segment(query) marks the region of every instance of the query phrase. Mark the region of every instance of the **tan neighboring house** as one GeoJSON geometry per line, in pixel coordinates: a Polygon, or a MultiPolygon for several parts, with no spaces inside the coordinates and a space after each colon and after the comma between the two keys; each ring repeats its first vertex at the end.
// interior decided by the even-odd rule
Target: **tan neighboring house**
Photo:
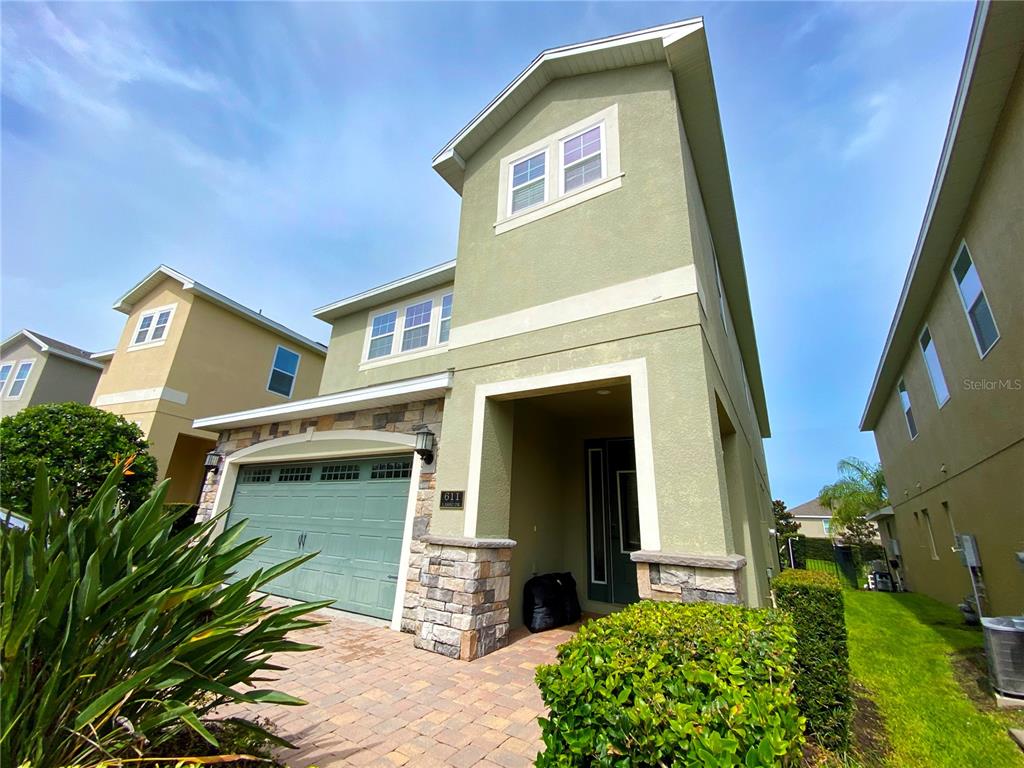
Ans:
{"type": "Polygon", "coordinates": [[[830,528],[832,513],[815,498],[788,510],[800,525],[799,534],[809,538],[826,539],[832,539],[830,528]]]}
{"type": "Polygon", "coordinates": [[[906,587],[954,605],[973,593],[971,571],[976,577],[985,615],[1024,614],[1024,67],[1024,3],[982,3],[978,5],[943,152],[918,241],[860,427],[874,432],[888,484],[892,510],[876,517],[891,551],[898,552],[906,587]]]}
{"type": "Polygon", "coordinates": [[[283,596],[328,598],[336,607],[389,619],[393,628],[415,633],[417,647],[469,660],[505,645],[510,627],[521,626],[523,584],[536,573],[572,572],[585,609],[604,613],[641,598],[764,605],[775,556],[769,538],[771,499],[762,443],[770,429],[704,23],[697,19],[544,51],[437,154],[432,166],[462,199],[457,259],[328,304],[314,314],[333,328],[319,396],[303,401],[204,416],[193,427],[220,433],[218,471],[209,473],[201,515],[226,510],[272,542],[244,563],[243,572],[307,550],[321,554],[272,586],[283,596]]]}
{"type": "Polygon", "coordinates": [[[326,347],[291,330],[168,267],[160,265],[117,301],[113,308],[127,316],[123,331],[115,349],[93,356],[106,365],[95,391],[91,405],[117,414],[139,425],[151,444],[149,451],[157,460],[160,479],[171,477],[168,502],[196,503],[202,485],[204,458],[215,447],[217,434],[191,425],[198,416],[228,409],[280,405],[311,396],[318,391],[326,347]]]}
{"type": "Polygon", "coordinates": [[[0,416],[12,415],[30,406],[54,402],[90,402],[104,364],[92,359],[90,352],[27,329],[23,329],[4,340],[0,346],[0,416]]]}

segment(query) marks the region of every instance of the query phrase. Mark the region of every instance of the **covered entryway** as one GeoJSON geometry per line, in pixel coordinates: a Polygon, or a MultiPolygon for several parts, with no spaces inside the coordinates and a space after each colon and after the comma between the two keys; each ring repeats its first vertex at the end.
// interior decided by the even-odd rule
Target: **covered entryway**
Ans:
{"type": "Polygon", "coordinates": [[[333,607],[385,619],[392,618],[398,581],[413,459],[411,455],[370,458],[356,458],[275,464],[252,464],[240,466],[227,525],[247,519],[246,537],[267,536],[271,540],[237,567],[241,577],[258,568],[267,568],[303,553],[320,552],[311,561],[270,583],[269,591],[280,596],[302,600],[333,600],[333,607]]]}

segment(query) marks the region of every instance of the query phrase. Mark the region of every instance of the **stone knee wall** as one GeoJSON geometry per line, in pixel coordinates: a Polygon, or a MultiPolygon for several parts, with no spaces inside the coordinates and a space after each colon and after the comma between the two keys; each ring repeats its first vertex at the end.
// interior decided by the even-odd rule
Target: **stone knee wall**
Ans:
{"type": "Polygon", "coordinates": [[[744,583],[741,574],[746,562],[742,556],[723,556],[675,555],[663,553],[638,552],[631,554],[637,566],[638,591],[641,598],[688,603],[699,602],[711,602],[727,604],[741,604],[745,602],[744,583]]]}
{"type": "Polygon", "coordinates": [[[454,658],[472,660],[505,646],[508,641],[511,556],[515,541],[503,539],[473,539],[454,537],[441,537],[426,535],[423,540],[425,549],[419,574],[420,590],[415,627],[414,646],[454,658]]]}

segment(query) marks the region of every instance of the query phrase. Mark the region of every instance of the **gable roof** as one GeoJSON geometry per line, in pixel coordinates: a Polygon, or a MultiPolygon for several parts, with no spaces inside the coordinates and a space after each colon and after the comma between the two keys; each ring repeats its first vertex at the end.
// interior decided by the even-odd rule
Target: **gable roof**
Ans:
{"type": "Polygon", "coordinates": [[[832,511],[822,505],[817,498],[815,498],[787,510],[793,517],[818,518],[832,518],[832,511]]]}
{"type": "Polygon", "coordinates": [[[102,369],[103,365],[92,359],[92,353],[85,350],[49,337],[37,332],[26,329],[22,329],[4,340],[0,346],[5,346],[21,336],[41,350],[41,352],[55,355],[92,368],[102,369]]]}
{"type": "Polygon", "coordinates": [[[183,290],[194,293],[230,312],[287,338],[311,351],[325,355],[327,350],[325,345],[308,338],[223,295],[185,275],[165,265],[160,265],[152,271],[118,300],[112,308],[126,314],[132,312],[133,307],[163,281],[169,279],[180,284],[183,290]]]}
{"type": "Polygon", "coordinates": [[[440,150],[433,160],[433,169],[461,196],[466,162],[501,127],[549,83],[555,79],[652,63],[666,63],[673,76],[678,103],[692,154],[730,308],[762,437],[771,436],[768,416],[726,152],[703,18],[699,17],[544,51],[440,150]]]}
{"type": "Polygon", "coordinates": [[[938,167],[915,249],[860,424],[862,432],[874,429],[899,376],[906,356],[913,347],[917,330],[922,324],[937,282],[945,276],[954,241],[969,207],[1008,93],[1024,55],[1024,3],[993,3],[983,0],[976,8],[964,62],[938,167]]]}

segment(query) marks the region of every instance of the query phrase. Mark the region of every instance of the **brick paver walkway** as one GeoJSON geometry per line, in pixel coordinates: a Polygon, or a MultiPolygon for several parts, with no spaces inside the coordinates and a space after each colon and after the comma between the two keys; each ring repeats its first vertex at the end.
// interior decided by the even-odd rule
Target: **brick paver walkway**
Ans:
{"type": "Polygon", "coordinates": [[[295,639],[323,646],[318,651],[281,655],[280,663],[289,667],[273,686],[309,701],[302,707],[244,707],[245,713],[271,719],[278,734],[298,746],[298,750],[284,750],[279,757],[291,768],[347,766],[477,766],[530,766],[541,746],[536,718],[545,712],[532,676],[537,665],[553,661],[556,647],[572,635],[570,628],[533,635],[519,631],[508,647],[472,662],[456,661],[412,647],[412,636],[355,620],[340,613],[327,610],[328,625],[296,634],[295,639]]]}

